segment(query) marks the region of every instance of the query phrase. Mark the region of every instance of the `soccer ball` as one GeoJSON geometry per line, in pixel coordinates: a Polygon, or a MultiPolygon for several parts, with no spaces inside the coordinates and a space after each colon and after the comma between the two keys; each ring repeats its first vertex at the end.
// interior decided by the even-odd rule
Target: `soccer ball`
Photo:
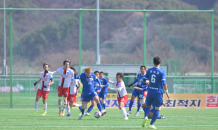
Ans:
{"type": "Polygon", "coordinates": [[[97,111],[94,113],[95,118],[96,117],[97,118],[101,117],[101,112],[97,111]]]}

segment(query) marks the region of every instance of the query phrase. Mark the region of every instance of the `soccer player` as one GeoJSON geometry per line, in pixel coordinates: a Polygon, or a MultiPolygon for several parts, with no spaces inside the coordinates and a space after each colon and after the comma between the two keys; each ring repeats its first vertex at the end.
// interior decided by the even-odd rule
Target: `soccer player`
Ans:
{"type": "Polygon", "coordinates": [[[74,78],[76,79],[80,79],[83,85],[82,103],[81,110],[82,114],[80,115],[78,119],[81,120],[84,115],[85,107],[90,101],[90,100],[94,100],[97,104],[97,106],[102,115],[102,116],[107,113],[104,111],[102,111],[102,107],[100,103],[99,98],[96,92],[95,93],[94,84],[94,80],[97,80],[99,83],[100,85],[100,81],[97,78],[95,74],[90,71],[92,71],[90,67],[86,67],[85,70],[85,72],[78,76],[77,75],[76,76],[77,72],[76,70],[75,73],[74,78]]]}
{"type": "Polygon", "coordinates": [[[113,82],[112,80],[111,82],[107,76],[107,80],[111,83],[116,85],[116,88],[108,88],[109,90],[113,90],[117,92],[117,97],[119,106],[118,106],[119,108],[122,112],[124,116],[124,120],[128,120],[128,119],[125,107],[124,108],[124,104],[125,106],[128,100],[128,97],[124,82],[122,81],[123,75],[123,73],[118,72],[116,75],[116,81],[113,82]]]}
{"type": "MultiPolygon", "coordinates": [[[[153,114],[155,110],[155,106],[153,102],[152,104],[149,115],[148,114],[148,119],[152,119],[153,114]]],[[[160,116],[158,115],[157,119],[167,119],[162,115],[160,116]]],[[[147,106],[146,103],[143,103],[142,105],[142,109],[146,107],[147,106]]],[[[136,89],[140,90],[142,89],[138,87],[134,87],[134,89],[136,89]]],[[[147,92],[146,95],[145,98],[147,96],[147,92]]],[[[164,102],[163,105],[164,106],[165,106],[164,102]]],[[[144,116],[143,120],[145,118],[144,116]]],[[[146,92],[148,91],[144,91],[146,92]]]]}
{"type": "MultiPolygon", "coordinates": [[[[95,74],[97,78],[94,82],[94,87],[97,94],[99,94],[101,90],[101,86],[100,88],[101,83],[100,85],[98,80],[99,76],[99,71],[95,71],[94,74],[95,74]]],[[[93,108],[95,104],[95,102],[96,101],[92,100],[91,105],[88,109],[86,113],[85,112],[85,116],[90,116],[90,114],[89,114],[93,108]]]]}
{"type": "Polygon", "coordinates": [[[144,94],[144,91],[148,90],[147,89],[147,84],[143,82],[143,79],[145,79],[146,73],[146,66],[141,66],[140,68],[141,74],[140,72],[137,76],[137,79],[131,84],[127,86],[129,87],[135,84],[136,82],[137,84],[137,86],[142,88],[144,89],[138,90],[139,89],[134,89],[133,94],[132,92],[131,100],[129,106],[129,111],[127,113],[128,117],[131,113],[131,109],[134,101],[136,97],[138,97],[138,101],[137,110],[135,114],[135,116],[138,116],[140,107],[141,107],[141,102],[143,98],[144,94]]]}
{"type": "Polygon", "coordinates": [[[153,113],[152,119],[148,127],[152,129],[158,129],[153,125],[157,118],[159,114],[161,107],[163,103],[163,87],[165,91],[168,98],[170,98],[170,96],[168,92],[166,80],[165,76],[165,72],[159,68],[161,63],[161,59],[157,56],[153,58],[153,62],[154,66],[153,68],[148,69],[146,76],[146,79],[150,81],[149,83],[147,96],[146,99],[146,105],[147,105],[144,109],[145,118],[142,123],[142,127],[145,127],[147,123],[148,119],[148,117],[152,103],[154,103],[155,109],[153,113]]]}
{"type": "Polygon", "coordinates": [[[35,106],[35,110],[36,110],[33,114],[34,116],[37,112],[38,114],[38,106],[39,102],[38,102],[41,96],[42,96],[43,100],[43,103],[44,111],[42,115],[46,115],[47,111],[46,112],[47,108],[47,105],[46,100],[48,97],[48,96],[50,89],[50,84],[51,86],[54,82],[53,78],[50,72],[48,71],[50,66],[48,65],[50,64],[44,63],[43,66],[44,72],[41,72],[40,75],[40,79],[36,82],[34,84],[35,87],[37,83],[41,82],[36,95],[35,106]]]}
{"type": "MultiPolygon", "coordinates": [[[[76,104],[76,97],[81,87],[81,85],[80,80],[76,79],[75,80],[73,75],[71,78],[70,88],[69,89],[69,94],[67,100],[68,102],[66,107],[68,115],[67,113],[66,117],[71,117],[70,111],[70,107],[79,107],[82,105],[80,104],[76,104]]],[[[75,72],[75,68],[74,67],[70,67],[71,71],[72,69],[74,73],[75,72]]]]}
{"type": "Polygon", "coordinates": [[[105,101],[107,94],[108,90],[107,86],[108,88],[109,84],[107,80],[104,76],[104,73],[102,72],[100,72],[100,80],[102,85],[100,85],[101,89],[100,93],[99,94],[99,98],[102,98],[102,102],[100,101],[102,105],[104,110],[106,110],[105,105],[105,101]]]}
{"type": "Polygon", "coordinates": [[[67,99],[69,92],[69,88],[71,81],[72,77],[70,76],[74,76],[74,72],[68,67],[70,67],[70,63],[72,63],[68,60],[64,60],[63,65],[65,67],[58,68],[55,72],[54,70],[53,75],[57,73],[61,74],[60,75],[60,79],[58,89],[58,100],[59,112],[59,116],[64,116],[66,105],[67,107],[67,99]],[[61,109],[62,105],[62,96],[64,97],[63,100],[63,109],[61,109]]]}

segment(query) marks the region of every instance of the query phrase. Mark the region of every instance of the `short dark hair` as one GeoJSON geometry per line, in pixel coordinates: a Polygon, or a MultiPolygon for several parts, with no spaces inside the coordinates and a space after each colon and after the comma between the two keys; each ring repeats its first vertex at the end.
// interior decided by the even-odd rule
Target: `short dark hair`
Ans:
{"type": "Polygon", "coordinates": [[[157,56],[153,58],[153,62],[155,65],[159,65],[161,63],[161,59],[157,56]]]}
{"type": "Polygon", "coordinates": [[[49,68],[51,66],[47,63],[44,63],[43,65],[43,69],[45,65],[48,65],[49,68]]]}
{"type": "Polygon", "coordinates": [[[119,75],[121,77],[119,78],[123,78],[123,73],[119,72],[115,75],[119,75]]]}
{"type": "Polygon", "coordinates": [[[72,66],[69,68],[73,70],[76,71],[74,67],[72,66]]]}
{"type": "Polygon", "coordinates": [[[146,71],[146,66],[142,65],[141,67],[140,65],[140,70],[143,66],[144,67],[146,71]]]}
{"type": "Polygon", "coordinates": [[[63,64],[64,66],[67,61],[70,65],[71,61],[67,59],[65,60],[64,60],[63,64]]]}
{"type": "Polygon", "coordinates": [[[99,71],[94,71],[94,74],[99,73],[99,71]]]}
{"type": "Polygon", "coordinates": [[[100,73],[104,74],[104,72],[102,71],[98,73],[102,74],[100,73]]]}

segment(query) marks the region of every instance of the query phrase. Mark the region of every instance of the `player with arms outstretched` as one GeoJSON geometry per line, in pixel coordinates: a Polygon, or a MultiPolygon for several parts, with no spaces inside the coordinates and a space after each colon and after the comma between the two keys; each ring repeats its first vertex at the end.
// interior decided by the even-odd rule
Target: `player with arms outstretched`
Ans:
{"type": "Polygon", "coordinates": [[[150,110],[152,103],[154,103],[155,109],[153,113],[152,119],[148,127],[152,129],[158,129],[153,125],[157,118],[159,114],[161,107],[163,103],[163,88],[165,89],[167,97],[170,98],[168,91],[167,86],[165,75],[165,72],[159,68],[161,63],[161,59],[157,56],[153,58],[153,62],[154,66],[153,68],[148,69],[146,76],[147,80],[151,81],[150,82],[148,87],[148,91],[146,99],[146,105],[148,105],[144,108],[145,118],[142,123],[142,127],[145,127],[148,120],[148,116],[150,112],[150,110]]]}
{"type": "Polygon", "coordinates": [[[64,60],[63,65],[65,67],[58,68],[55,72],[54,70],[53,75],[57,73],[61,74],[60,75],[60,79],[58,89],[58,100],[59,112],[59,116],[64,116],[66,105],[67,107],[67,99],[69,92],[69,88],[71,81],[73,75],[74,77],[74,72],[68,67],[70,67],[70,63],[72,63],[68,60],[64,60]],[[62,105],[62,95],[63,97],[63,109],[61,109],[62,105]]]}
{"type": "Polygon", "coordinates": [[[141,74],[140,72],[137,76],[137,79],[131,84],[127,86],[129,87],[135,84],[136,82],[137,84],[137,86],[143,89],[138,90],[140,89],[134,89],[133,93],[132,94],[131,100],[129,106],[129,111],[127,113],[128,117],[130,115],[132,106],[134,101],[137,96],[138,96],[138,101],[137,110],[135,114],[135,116],[138,116],[140,107],[141,107],[141,101],[143,100],[144,92],[147,91],[147,84],[142,81],[145,79],[146,73],[146,66],[141,66],[140,68],[141,74]]]}
{"type": "Polygon", "coordinates": [[[107,86],[108,88],[109,84],[107,80],[104,76],[104,73],[102,72],[100,72],[100,76],[101,86],[100,84],[101,90],[99,94],[99,98],[102,98],[102,103],[101,103],[103,107],[104,110],[106,110],[105,104],[105,100],[107,95],[108,90],[107,86]]]}
{"type": "Polygon", "coordinates": [[[125,106],[128,100],[128,97],[124,82],[122,81],[123,75],[123,73],[118,72],[116,75],[116,81],[112,82],[114,81],[110,81],[108,77],[107,78],[108,81],[113,84],[116,85],[116,88],[108,88],[109,90],[113,90],[117,92],[117,97],[119,106],[118,106],[119,108],[122,112],[124,116],[124,120],[128,120],[128,119],[125,107],[124,108],[124,104],[125,106]]]}
{"type": "MultiPolygon", "coordinates": [[[[99,80],[99,71],[95,71],[94,74],[95,74],[97,78],[94,82],[94,87],[97,94],[99,94],[101,90],[100,84],[101,85],[98,80],[99,80]]],[[[85,116],[90,116],[90,114],[89,114],[93,108],[95,104],[95,102],[96,101],[92,100],[91,105],[88,109],[86,113],[85,112],[85,116]]]]}
{"type": "Polygon", "coordinates": [[[38,106],[39,102],[38,102],[41,96],[42,96],[43,100],[43,103],[44,111],[42,115],[46,115],[47,111],[46,112],[47,108],[47,105],[46,100],[48,97],[48,96],[50,89],[50,84],[51,86],[54,82],[53,78],[50,72],[48,71],[50,66],[48,65],[50,64],[44,63],[43,66],[44,72],[41,72],[40,75],[40,79],[36,82],[34,84],[35,87],[37,83],[41,82],[36,95],[35,106],[36,111],[32,114],[35,115],[37,112],[38,114],[38,106]]]}
{"type": "Polygon", "coordinates": [[[77,72],[76,70],[75,73],[74,78],[76,79],[80,79],[83,85],[82,103],[81,110],[82,114],[80,115],[78,119],[81,120],[84,115],[85,108],[90,101],[90,100],[94,100],[97,104],[97,106],[102,115],[106,114],[106,112],[104,111],[102,111],[102,107],[100,103],[98,95],[95,91],[94,86],[94,80],[97,80],[99,83],[100,85],[100,82],[97,78],[95,74],[90,71],[92,71],[90,67],[86,67],[85,70],[85,72],[78,76],[77,75],[76,76],[77,72]]]}
{"type": "MultiPolygon", "coordinates": [[[[71,78],[70,88],[69,89],[69,94],[67,100],[68,102],[66,107],[68,115],[67,113],[66,117],[71,117],[70,111],[70,107],[79,107],[82,105],[80,104],[76,104],[76,97],[81,87],[81,85],[80,80],[76,79],[75,80],[73,75],[71,78]]],[[[74,67],[70,67],[71,71],[72,69],[74,73],[76,71],[74,67]]]]}

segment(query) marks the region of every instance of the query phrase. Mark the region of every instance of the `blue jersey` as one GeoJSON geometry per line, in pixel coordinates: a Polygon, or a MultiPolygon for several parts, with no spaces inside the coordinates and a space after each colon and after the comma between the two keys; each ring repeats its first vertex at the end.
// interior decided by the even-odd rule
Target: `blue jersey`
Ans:
{"type": "Polygon", "coordinates": [[[149,82],[148,90],[152,90],[161,91],[162,93],[163,89],[163,85],[167,85],[166,84],[165,72],[159,68],[155,67],[148,69],[146,76],[146,77],[149,81],[149,82]]]}
{"type": "Polygon", "coordinates": [[[108,91],[107,86],[108,88],[109,84],[106,78],[104,76],[101,80],[100,78],[101,84],[102,86],[103,84],[103,87],[101,91],[101,93],[107,93],[108,91]]]}
{"type": "Polygon", "coordinates": [[[140,73],[138,73],[137,78],[132,84],[135,84],[136,82],[137,86],[141,85],[144,91],[147,89],[147,84],[145,83],[146,79],[146,75],[147,74],[143,75],[140,73]]]}
{"type": "Polygon", "coordinates": [[[99,86],[102,84],[99,84],[99,79],[97,79],[94,81],[94,85],[95,91],[99,91],[97,90],[101,91],[101,87],[99,86]]]}
{"type": "Polygon", "coordinates": [[[80,79],[83,85],[83,95],[90,94],[94,92],[95,92],[94,84],[95,80],[100,83],[99,79],[97,78],[96,77],[94,73],[90,73],[92,74],[88,77],[86,76],[85,72],[83,73],[82,74],[78,76],[77,77],[75,73],[74,78],[76,79],[80,79]]]}

